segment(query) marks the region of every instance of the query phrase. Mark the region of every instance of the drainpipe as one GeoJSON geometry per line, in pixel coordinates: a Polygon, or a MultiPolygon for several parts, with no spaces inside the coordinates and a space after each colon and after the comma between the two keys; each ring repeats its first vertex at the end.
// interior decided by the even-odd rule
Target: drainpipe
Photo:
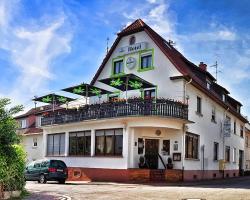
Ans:
{"type": "MultiPolygon", "coordinates": [[[[187,125],[183,124],[183,128],[182,143],[182,182],[184,179],[184,168],[185,162],[184,164],[185,160],[185,138],[186,126],[187,125]]],[[[183,98],[183,102],[186,104],[187,103],[186,100],[186,91],[187,85],[191,83],[192,81],[192,77],[189,81],[184,84],[183,98]]]]}
{"type": "MultiPolygon", "coordinates": [[[[223,162],[225,162],[225,143],[224,128],[224,121],[226,117],[226,114],[229,109],[229,106],[224,112],[224,116],[222,132],[223,136],[222,134],[223,138],[223,162]]],[[[225,178],[225,163],[224,165],[223,174],[223,178],[225,178]]]]}
{"type": "Polygon", "coordinates": [[[189,81],[184,84],[183,99],[184,97],[183,102],[186,103],[187,103],[186,100],[186,91],[187,85],[191,83],[192,81],[192,77],[189,81]]]}

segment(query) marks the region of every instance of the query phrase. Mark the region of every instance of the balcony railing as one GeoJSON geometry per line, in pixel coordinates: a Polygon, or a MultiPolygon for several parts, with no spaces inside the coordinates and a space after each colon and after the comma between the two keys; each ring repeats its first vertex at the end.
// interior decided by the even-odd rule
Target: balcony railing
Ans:
{"type": "Polygon", "coordinates": [[[48,125],[69,123],[74,122],[78,122],[86,120],[99,119],[104,119],[121,117],[138,116],[157,116],[178,118],[188,120],[188,106],[184,104],[170,100],[164,99],[151,100],[135,99],[131,99],[126,102],[112,102],[89,105],[85,105],[77,110],[76,109],[64,110],[48,113],[44,115],[41,121],[42,126],[48,125]]]}

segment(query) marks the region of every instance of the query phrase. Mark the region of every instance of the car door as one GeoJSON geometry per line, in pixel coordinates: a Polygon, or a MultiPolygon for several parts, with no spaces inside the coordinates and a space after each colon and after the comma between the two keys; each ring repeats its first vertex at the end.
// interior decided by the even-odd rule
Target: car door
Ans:
{"type": "Polygon", "coordinates": [[[41,168],[41,163],[40,162],[36,162],[34,165],[34,167],[32,171],[32,176],[33,180],[39,180],[41,168]]]}
{"type": "Polygon", "coordinates": [[[34,166],[34,162],[29,163],[26,167],[25,172],[25,179],[28,180],[32,180],[32,173],[31,173],[33,170],[34,166]]]}

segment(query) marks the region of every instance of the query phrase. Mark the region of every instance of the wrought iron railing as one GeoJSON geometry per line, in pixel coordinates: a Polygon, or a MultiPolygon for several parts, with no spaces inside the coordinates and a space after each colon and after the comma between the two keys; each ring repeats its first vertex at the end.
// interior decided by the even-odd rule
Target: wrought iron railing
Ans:
{"type": "Polygon", "coordinates": [[[59,124],[84,121],[85,120],[97,119],[114,118],[120,117],[139,116],[155,116],[170,117],[184,119],[188,120],[188,106],[179,102],[174,101],[165,99],[150,100],[138,99],[134,99],[132,100],[128,100],[128,102],[112,102],[89,105],[86,105],[78,109],[58,110],[60,111],[50,112],[43,116],[41,122],[42,126],[46,125],[59,124]]]}

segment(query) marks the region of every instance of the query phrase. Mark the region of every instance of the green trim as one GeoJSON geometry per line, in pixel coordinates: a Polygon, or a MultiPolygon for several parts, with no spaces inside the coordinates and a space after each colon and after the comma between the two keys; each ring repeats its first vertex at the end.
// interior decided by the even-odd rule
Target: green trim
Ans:
{"type": "Polygon", "coordinates": [[[138,69],[137,71],[139,72],[143,72],[151,70],[154,70],[155,69],[154,64],[154,49],[152,48],[153,49],[148,49],[139,51],[139,56],[138,69]],[[147,52],[151,52],[152,56],[152,61],[151,65],[153,65],[147,68],[141,69],[141,62],[142,54],[147,53],[147,52]]]}
{"type": "Polygon", "coordinates": [[[154,70],[156,68],[154,67],[147,67],[149,68],[146,68],[142,69],[140,68],[136,71],[140,72],[143,72],[151,70],[154,70]]]}
{"type": "Polygon", "coordinates": [[[125,64],[125,55],[121,56],[118,56],[114,58],[112,58],[112,64],[111,73],[111,77],[118,77],[125,74],[124,72],[125,64]],[[117,74],[114,74],[114,63],[115,61],[119,61],[122,60],[123,64],[122,72],[117,74]]]}

